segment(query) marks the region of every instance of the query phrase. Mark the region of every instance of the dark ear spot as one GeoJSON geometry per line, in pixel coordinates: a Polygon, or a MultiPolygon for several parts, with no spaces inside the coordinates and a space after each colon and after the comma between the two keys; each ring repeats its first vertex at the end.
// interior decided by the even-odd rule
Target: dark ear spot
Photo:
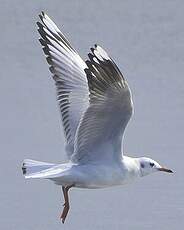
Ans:
{"type": "Polygon", "coordinates": [[[150,166],[153,167],[154,165],[154,163],[150,162],[150,166]]]}
{"type": "Polygon", "coordinates": [[[140,166],[141,164],[141,168],[144,168],[145,167],[144,163],[141,162],[140,166]]]}

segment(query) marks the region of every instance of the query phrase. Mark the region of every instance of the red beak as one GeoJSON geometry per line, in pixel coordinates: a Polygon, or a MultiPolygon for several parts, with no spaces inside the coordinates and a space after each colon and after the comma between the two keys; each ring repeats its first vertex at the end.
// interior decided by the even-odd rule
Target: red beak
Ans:
{"type": "Polygon", "coordinates": [[[169,173],[173,173],[173,171],[169,169],[162,167],[157,170],[169,173]]]}

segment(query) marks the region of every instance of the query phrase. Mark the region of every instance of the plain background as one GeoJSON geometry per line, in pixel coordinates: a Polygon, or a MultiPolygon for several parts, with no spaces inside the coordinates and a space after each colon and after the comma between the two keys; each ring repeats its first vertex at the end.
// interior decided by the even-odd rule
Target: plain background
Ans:
{"type": "Polygon", "coordinates": [[[183,157],[184,142],[183,138],[184,122],[184,39],[184,4],[183,0],[127,1],[109,1],[105,0],[95,1],[88,1],[38,0],[34,1],[16,0],[0,0],[0,106],[0,141],[1,157],[0,178],[1,182],[0,197],[0,228],[4,230],[46,230],[65,229],[69,230],[122,229],[132,230],[137,229],[145,230],[158,229],[167,230],[180,229],[184,224],[184,193],[183,172],[184,166],[183,157]],[[135,108],[134,115],[127,128],[124,143],[124,151],[131,156],[149,156],[176,171],[173,175],[158,173],[141,179],[135,183],[128,186],[99,190],[84,190],[72,189],[71,194],[71,201],[72,207],[64,226],[60,224],[59,217],[63,200],[61,195],[60,188],[48,181],[33,180],[27,181],[22,177],[21,165],[23,158],[29,158],[51,162],[61,162],[65,161],[64,150],[64,139],[60,122],[60,116],[56,101],[54,83],[50,76],[46,62],[39,43],[36,23],[39,14],[43,9],[63,31],[85,60],[92,44],[98,43],[108,51],[120,68],[127,79],[132,90],[135,108]]]}

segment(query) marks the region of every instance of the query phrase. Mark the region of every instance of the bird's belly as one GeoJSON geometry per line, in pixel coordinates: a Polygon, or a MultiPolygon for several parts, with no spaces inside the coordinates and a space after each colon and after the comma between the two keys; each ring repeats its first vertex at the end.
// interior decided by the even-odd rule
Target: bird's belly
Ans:
{"type": "Polygon", "coordinates": [[[81,166],[77,166],[72,169],[69,174],[67,179],[71,184],[71,180],[75,187],[82,188],[87,188],[92,189],[103,188],[120,185],[125,184],[127,183],[126,174],[126,172],[122,173],[122,171],[119,167],[115,166],[111,166],[95,165],[83,165],[81,166]]]}

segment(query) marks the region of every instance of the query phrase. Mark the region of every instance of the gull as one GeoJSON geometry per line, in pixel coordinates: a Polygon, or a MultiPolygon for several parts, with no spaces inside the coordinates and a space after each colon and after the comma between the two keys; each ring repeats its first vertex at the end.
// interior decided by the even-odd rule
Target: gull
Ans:
{"type": "Polygon", "coordinates": [[[73,187],[80,188],[95,189],[106,188],[112,186],[124,185],[136,179],[158,171],[172,173],[172,170],[166,168],[150,158],[144,157],[135,158],[126,156],[122,153],[122,141],[125,129],[133,113],[133,103],[130,89],[127,82],[117,66],[105,50],[98,45],[94,46],[88,56],[88,60],[84,62],[52,20],[43,12],[39,16],[41,21],[37,23],[38,27],[38,31],[41,37],[39,40],[41,44],[55,82],[57,94],[57,100],[59,105],[66,142],[65,150],[68,157],[68,162],[60,164],[47,163],[28,159],[24,160],[22,167],[25,178],[42,178],[51,180],[57,185],[61,186],[65,201],[63,210],[60,219],[64,223],[69,210],[69,197],[68,192],[73,187]]]}

